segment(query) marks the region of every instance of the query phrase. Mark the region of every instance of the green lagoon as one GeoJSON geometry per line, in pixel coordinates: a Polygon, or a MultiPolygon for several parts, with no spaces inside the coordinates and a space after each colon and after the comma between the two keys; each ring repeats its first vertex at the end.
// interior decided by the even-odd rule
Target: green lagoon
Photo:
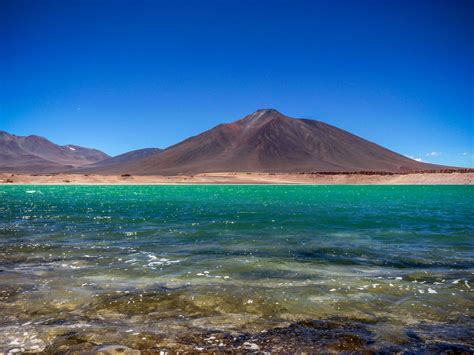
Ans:
{"type": "Polygon", "coordinates": [[[474,186],[91,186],[0,186],[0,352],[56,352],[112,349],[117,345],[149,351],[347,351],[474,352],[474,186]]]}

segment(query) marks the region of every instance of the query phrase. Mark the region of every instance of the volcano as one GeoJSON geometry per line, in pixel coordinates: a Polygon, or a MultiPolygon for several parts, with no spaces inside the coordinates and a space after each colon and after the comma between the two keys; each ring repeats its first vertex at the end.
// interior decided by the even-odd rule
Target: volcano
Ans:
{"type": "Polygon", "coordinates": [[[185,175],[208,172],[347,172],[374,171],[400,173],[447,168],[443,166],[424,163],[413,160],[338,128],[317,120],[291,118],[273,109],[262,109],[232,123],[221,124],[196,136],[187,139],[162,151],[140,159],[132,160],[94,171],[98,173],[107,174],[127,173],[141,175],[185,175]]]}

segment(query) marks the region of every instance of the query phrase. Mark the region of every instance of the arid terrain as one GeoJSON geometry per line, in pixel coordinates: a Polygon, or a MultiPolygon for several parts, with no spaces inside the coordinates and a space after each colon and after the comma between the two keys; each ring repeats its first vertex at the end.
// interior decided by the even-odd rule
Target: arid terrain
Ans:
{"type": "Polygon", "coordinates": [[[193,175],[202,173],[219,172],[292,173],[304,171],[320,172],[377,171],[399,173],[448,168],[443,166],[418,162],[343,130],[320,121],[306,119],[292,118],[272,109],[260,109],[238,120],[220,125],[149,156],[132,159],[111,165],[105,165],[99,162],[91,166],[83,166],[76,172],[108,175],[121,174],[144,175],[193,175]]]}
{"type": "Polygon", "coordinates": [[[460,185],[474,185],[474,172],[465,172],[425,173],[391,174],[376,173],[366,174],[336,174],[314,173],[258,173],[240,172],[204,173],[193,175],[162,176],[156,175],[139,176],[127,175],[62,174],[51,174],[41,175],[19,174],[0,173],[0,184],[69,184],[74,185],[127,184],[207,184],[373,184],[402,185],[406,184],[447,185],[453,184],[460,185]]]}
{"type": "Polygon", "coordinates": [[[99,150],[80,146],[72,144],[62,146],[54,143],[45,138],[36,135],[24,136],[18,136],[4,131],[0,131],[0,171],[16,172],[21,173],[46,173],[70,170],[76,167],[95,163],[109,159],[110,156],[99,150]]]}
{"type": "Polygon", "coordinates": [[[426,163],[414,160],[343,130],[320,121],[300,118],[292,118],[272,109],[261,109],[233,122],[221,124],[200,134],[186,139],[165,149],[149,148],[134,150],[112,157],[96,149],[86,148],[76,145],[58,145],[45,138],[34,135],[28,136],[18,136],[0,131],[0,172],[28,174],[65,174],[130,175],[170,176],[170,180],[176,180],[175,176],[197,176],[195,174],[229,172],[237,173],[241,172],[264,173],[285,173],[292,174],[304,171],[337,173],[365,171],[369,172],[410,173],[421,171],[447,169],[452,167],[426,163]]]}

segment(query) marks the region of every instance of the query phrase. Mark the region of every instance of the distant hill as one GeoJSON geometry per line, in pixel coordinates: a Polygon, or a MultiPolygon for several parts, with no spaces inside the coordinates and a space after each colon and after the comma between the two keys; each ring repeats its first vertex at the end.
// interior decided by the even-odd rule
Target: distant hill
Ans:
{"type": "Polygon", "coordinates": [[[126,163],[153,155],[163,151],[162,149],[158,148],[146,148],[132,151],[100,161],[96,163],[84,166],[77,169],[74,171],[81,172],[88,172],[92,173],[96,171],[100,171],[104,169],[108,169],[116,167],[122,164],[126,163]]]}
{"type": "Polygon", "coordinates": [[[443,166],[423,163],[413,160],[343,130],[320,121],[290,118],[273,109],[263,109],[255,112],[235,122],[219,125],[203,133],[185,140],[160,152],[138,159],[134,159],[98,169],[96,173],[109,174],[168,175],[191,174],[206,172],[333,172],[368,171],[405,172],[447,168],[443,166]]]}
{"type": "Polygon", "coordinates": [[[76,167],[95,163],[110,157],[99,150],[73,145],[58,146],[45,138],[36,135],[24,136],[17,136],[0,130],[0,171],[9,172],[40,173],[55,172],[69,170],[76,167]]]}

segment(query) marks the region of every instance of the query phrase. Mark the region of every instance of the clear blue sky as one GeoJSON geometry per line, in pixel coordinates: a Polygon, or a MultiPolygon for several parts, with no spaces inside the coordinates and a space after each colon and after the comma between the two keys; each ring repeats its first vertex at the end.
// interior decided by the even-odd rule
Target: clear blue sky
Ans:
{"type": "Polygon", "coordinates": [[[144,147],[165,147],[223,122],[233,121],[259,108],[275,108],[289,116],[319,119],[352,132],[401,153],[430,162],[474,167],[473,65],[474,61],[474,1],[448,0],[301,1],[191,0],[66,1],[1,0],[0,8],[0,129],[19,135],[40,134],[60,144],[71,143],[99,148],[112,155],[144,147]]]}

